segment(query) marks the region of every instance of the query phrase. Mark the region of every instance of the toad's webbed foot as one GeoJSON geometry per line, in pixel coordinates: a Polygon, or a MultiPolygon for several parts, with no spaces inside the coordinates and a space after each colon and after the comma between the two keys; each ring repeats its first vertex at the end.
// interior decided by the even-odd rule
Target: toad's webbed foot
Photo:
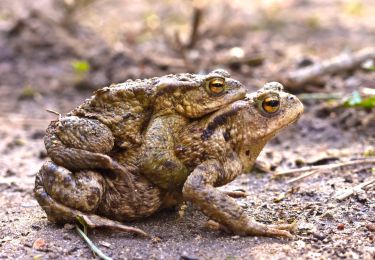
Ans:
{"type": "MultiPolygon", "coordinates": [[[[209,160],[196,167],[194,171],[190,175],[184,185],[183,190],[183,194],[185,199],[189,200],[200,207],[203,212],[209,217],[227,228],[234,233],[240,235],[255,235],[275,237],[285,237],[290,238],[294,237],[286,229],[293,229],[291,225],[267,225],[257,222],[247,215],[245,211],[237,204],[235,200],[214,187],[218,184],[223,183],[225,178],[233,178],[233,174],[237,172],[230,172],[216,160],[209,160]]],[[[236,171],[240,172],[241,168],[239,166],[236,171]]],[[[233,160],[230,165],[234,165],[233,160]]],[[[229,170],[233,171],[234,167],[229,170]]]]}
{"type": "Polygon", "coordinates": [[[77,214],[79,215],[75,216],[78,218],[81,223],[83,219],[84,224],[93,229],[96,228],[107,228],[112,230],[135,234],[146,237],[150,237],[150,235],[142,230],[137,228],[125,225],[117,221],[112,220],[96,215],[77,214]]]}
{"type": "Polygon", "coordinates": [[[245,198],[250,195],[245,191],[241,190],[234,190],[232,191],[225,191],[224,193],[230,197],[235,198],[245,198]]]}
{"type": "Polygon", "coordinates": [[[295,223],[287,224],[276,224],[268,225],[268,227],[273,228],[280,230],[282,230],[295,231],[297,228],[297,222],[293,222],[295,223]]]}

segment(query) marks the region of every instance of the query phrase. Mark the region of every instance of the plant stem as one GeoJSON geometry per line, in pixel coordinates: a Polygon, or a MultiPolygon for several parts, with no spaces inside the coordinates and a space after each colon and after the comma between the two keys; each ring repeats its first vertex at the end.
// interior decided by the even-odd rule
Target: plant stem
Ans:
{"type": "Polygon", "coordinates": [[[107,256],[97,247],[95,245],[84,232],[80,229],[78,225],[76,225],[76,229],[78,233],[85,241],[93,252],[102,259],[107,260],[112,260],[112,258],[107,256]]]}

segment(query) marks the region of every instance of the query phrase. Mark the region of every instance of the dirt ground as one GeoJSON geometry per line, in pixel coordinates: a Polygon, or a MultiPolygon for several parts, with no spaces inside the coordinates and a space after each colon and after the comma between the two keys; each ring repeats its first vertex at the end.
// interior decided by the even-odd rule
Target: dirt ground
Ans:
{"type": "MultiPolygon", "coordinates": [[[[47,157],[42,140],[48,123],[57,117],[45,109],[66,113],[79,104],[97,88],[129,78],[142,78],[180,72],[206,72],[217,67],[226,68],[252,92],[266,82],[281,79],[286,71],[335,56],[345,51],[373,47],[375,42],[375,5],[372,0],[325,1],[321,0],[255,1],[207,1],[199,28],[199,34],[191,49],[184,46],[189,43],[192,12],[191,1],[128,1],[124,0],[66,1],[40,0],[35,2],[0,0],[0,240],[0,259],[59,259],[94,258],[88,246],[70,225],[59,226],[47,221],[46,216],[33,197],[34,176],[47,157]],[[176,32],[181,36],[176,40],[176,32]]],[[[375,259],[375,186],[370,186],[342,201],[337,201],[336,196],[346,190],[375,177],[375,170],[369,166],[359,165],[340,168],[311,176],[293,184],[287,184],[294,176],[276,179],[269,173],[246,173],[222,189],[228,190],[243,189],[249,193],[249,197],[237,199],[243,208],[257,220],[264,223],[298,222],[294,239],[234,236],[206,227],[207,218],[190,204],[182,217],[174,211],[164,211],[145,220],[131,223],[152,235],[154,239],[145,239],[126,234],[101,230],[90,231],[89,236],[104,253],[115,259],[281,259],[289,258],[312,259],[375,259]]],[[[375,156],[375,109],[347,108],[337,105],[341,100],[321,100],[304,95],[305,113],[298,122],[280,134],[266,146],[260,157],[273,171],[312,165],[334,163],[375,156]]],[[[302,96],[307,93],[339,94],[344,97],[361,88],[375,88],[375,73],[359,68],[322,78],[323,83],[290,90],[302,96]]]]}

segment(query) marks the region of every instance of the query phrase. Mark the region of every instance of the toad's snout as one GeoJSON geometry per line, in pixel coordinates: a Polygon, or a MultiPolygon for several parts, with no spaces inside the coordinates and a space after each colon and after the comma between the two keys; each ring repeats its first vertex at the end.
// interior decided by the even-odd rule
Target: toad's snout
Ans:
{"type": "Polygon", "coordinates": [[[294,95],[287,93],[286,99],[289,104],[288,104],[292,111],[292,112],[294,111],[296,119],[297,121],[303,113],[304,111],[304,106],[302,102],[294,95]]]}

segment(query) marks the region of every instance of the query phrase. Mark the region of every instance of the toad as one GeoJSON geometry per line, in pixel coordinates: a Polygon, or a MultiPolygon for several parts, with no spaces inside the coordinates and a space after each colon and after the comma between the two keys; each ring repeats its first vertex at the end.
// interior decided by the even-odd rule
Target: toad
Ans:
{"type": "MultiPolygon", "coordinates": [[[[169,121],[158,121],[156,130],[172,129],[173,139],[156,138],[156,142],[151,136],[146,137],[141,148],[124,153],[120,151],[111,155],[126,169],[126,176],[103,170],[70,170],[51,161],[45,163],[37,175],[34,192],[37,199],[51,221],[66,223],[73,222],[82,217],[90,227],[103,226],[117,228],[145,235],[143,231],[126,226],[117,221],[127,221],[149,216],[163,208],[170,207],[180,200],[189,201],[199,207],[205,215],[235,234],[286,237],[292,236],[289,230],[294,226],[288,224],[268,225],[257,222],[253,219],[237,204],[235,200],[216,188],[230,182],[242,173],[250,170],[258,155],[269,140],[284,128],[296,121],[303,112],[303,105],[296,97],[283,91],[282,84],[274,82],[267,84],[261,89],[240,100],[231,103],[215,112],[179,125],[178,118],[186,120],[184,116],[175,114],[172,125],[169,121]],[[158,148],[164,141],[164,146],[173,148],[174,154],[166,165],[164,160],[157,160],[157,152],[151,148],[154,141],[158,148]],[[173,189],[168,176],[177,176],[182,174],[173,189]],[[162,180],[158,183],[153,182],[149,176],[162,180]],[[143,171],[146,168],[150,171],[145,175],[143,171]],[[163,187],[166,181],[168,183],[167,188],[163,187]],[[148,158],[155,158],[154,162],[148,158]],[[180,167],[171,167],[176,164],[180,167]],[[159,167],[165,170],[158,171],[159,167]]],[[[151,132],[154,127],[147,127],[151,132]]]]}
{"type": "MultiPolygon", "coordinates": [[[[139,148],[145,140],[144,136],[147,135],[147,128],[162,121],[170,121],[169,118],[176,115],[187,120],[178,120],[178,126],[192,119],[196,119],[213,112],[237,100],[244,98],[246,91],[243,85],[238,81],[231,78],[228,72],[220,69],[213,71],[206,75],[192,74],[173,74],[161,77],[141,80],[129,80],[123,83],[97,90],[92,97],[63,117],[51,122],[47,130],[44,140],[47,152],[53,162],[70,170],[78,170],[97,169],[110,170],[120,175],[128,176],[123,166],[114,161],[110,154],[116,151],[127,151],[131,153],[139,148]]],[[[153,132],[153,138],[165,139],[169,138],[165,132],[153,132]]],[[[172,150],[164,151],[165,156],[173,154],[172,150]]],[[[164,150],[171,149],[171,147],[164,147],[164,150]]],[[[149,161],[154,159],[151,155],[149,161]]]]}

